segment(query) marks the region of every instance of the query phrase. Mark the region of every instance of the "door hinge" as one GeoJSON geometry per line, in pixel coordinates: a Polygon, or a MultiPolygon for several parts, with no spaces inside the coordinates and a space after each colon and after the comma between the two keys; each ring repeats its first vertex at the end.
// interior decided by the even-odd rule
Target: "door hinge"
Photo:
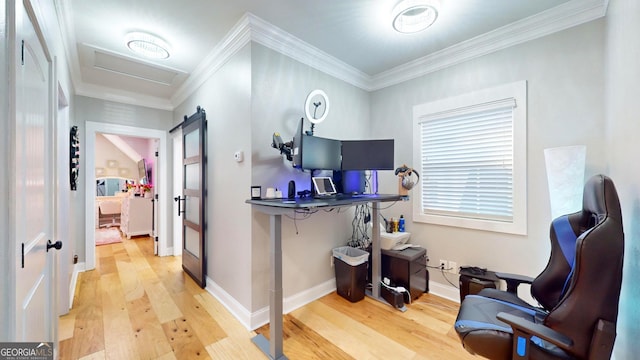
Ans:
{"type": "Polygon", "coordinates": [[[158,157],[159,156],[159,152],[157,150],[155,153],[155,157],[158,157]]]}
{"type": "Polygon", "coordinates": [[[21,43],[21,65],[24,65],[24,40],[22,40],[21,43]]]}
{"type": "Polygon", "coordinates": [[[21,258],[21,267],[24,268],[25,266],[25,245],[26,244],[22,243],[21,250],[22,251],[21,258]]]}
{"type": "Polygon", "coordinates": [[[158,238],[157,235],[155,238],[155,242],[158,242],[158,238]]]}

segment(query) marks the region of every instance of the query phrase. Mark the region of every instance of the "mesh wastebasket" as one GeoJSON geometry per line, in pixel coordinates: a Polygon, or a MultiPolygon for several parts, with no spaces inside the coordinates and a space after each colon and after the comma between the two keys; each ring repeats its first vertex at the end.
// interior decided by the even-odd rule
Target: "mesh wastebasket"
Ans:
{"type": "Polygon", "coordinates": [[[357,302],[363,299],[365,295],[367,273],[367,269],[369,253],[363,250],[347,246],[337,248],[333,249],[336,280],[336,285],[337,293],[344,298],[352,302],[357,302]]]}

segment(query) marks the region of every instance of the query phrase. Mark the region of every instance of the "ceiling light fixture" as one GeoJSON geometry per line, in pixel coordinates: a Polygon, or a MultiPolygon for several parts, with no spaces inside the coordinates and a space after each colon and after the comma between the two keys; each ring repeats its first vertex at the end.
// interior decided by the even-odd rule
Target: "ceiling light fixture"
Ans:
{"type": "Polygon", "coordinates": [[[438,16],[437,4],[433,1],[417,0],[403,0],[396,5],[392,12],[393,23],[393,28],[400,33],[415,33],[423,30],[429,27],[434,23],[438,16]]]}
{"type": "Polygon", "coordinates": [[[167,59],[170,55],[168,51],[168,44],[156,36],[145,32],[132,32],[126,35],[126,45],[131,51],[141,56],[151,59],[167,59]]]}

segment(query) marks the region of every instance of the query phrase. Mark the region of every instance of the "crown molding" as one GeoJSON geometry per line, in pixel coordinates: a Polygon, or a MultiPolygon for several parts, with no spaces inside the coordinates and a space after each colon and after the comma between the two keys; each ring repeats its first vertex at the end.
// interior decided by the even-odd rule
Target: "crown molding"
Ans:
{"type": "Polygon", "coordinates": [[[183,101],[217,71],[232,57],[246,45],[252,41],[264,46],[325,73],[358,87],[365,89],[369,88],[370,77],[364,73],[325,53],[275,26],[250,13],[245,13],[241,18],[227,34],[221,43],[211,51],[176,92],[171,101],[174,106],[178,106],[183,101]]]}
{"type": "Polygon", "coordinates": [[[327,74],[367,91],[374,91],[409,80],[482,56],[582,24],[605,16],[608,0],[572,0],[566,3],[476,37],[429,55],[373,76],[364,73],[256,16],[247,12],[227,35],[221,44],[211,52],[183,85],[172,99],[172,103],[176,106],[197,88],[239,50],[251,41],[255,42],[327,74]]]}
{"type": "Polygon", "coordinates": [[[250,42],[251,37],[250,32],[250,22],[249,17],[246,13],[232,28],[218,45],[217,44],[183,83],[171,98],[171,102],[175,108],[184,101],[191,94],[203,84],[230,59],[246,45],[250,42]]]}
{"type": "Polygon", "coordinates": [[[62,45],[64,49],[67,60],[70,64],[68,66],[73,87],[76,95],[100,99],[104,100],[164,110],[172,111],[174,106],[166,99],[115,89],[109,87],[91,84],[83,82],[80,69],[79,58],[75,33],[71,5],[69,0],[59,0],[54,2],[59,25],[60,29],[62,45]]]}
{"type": "Polygon", "coordinates": [[[451,66],[588,22],[605,16],[609,0],[572,0],[543,12],[505,26],[378,74],[371,76],[310,45],[294,36],[250,13],[244,14],[223,39],[203,60],[183,83],[169,100],[129,93],[83,83],[79,74],[78,57],[75,45],[75,37],[70,19],[69,8],[65,0],[61,0],[58,8],[61,27],[67,35],[65,46],[68,58],[72,63],[72,79],[77,94],[167,110],[172,110],[184,101],[248,43],[255,42],[320,71],[366,91],[373,91],[404,82],[451,66]]]}
{"type": "Polygon", "coordinates": [[[605,16],[608,2],[607,0],[573,0],[543,12],[510,24],[418,59],[373,76],[370,91],[376,90],[401,83],[451,66],[529,41],[585,23],[605,16]]]}
{"type": "Polygon", "coordinates": [[[77,94],[77,90],[83,84],[80,72],[79,56],[78,55],[76,45],[76,39],[72,14],[71,13],[71,6],[67,0],[59,0],[54,2],[56,13],[58,19],[61,42],[68,62],[69,62],[68,67],[70,74],[72,84],[77,94]]]}
{"type": "Polygon", "coordinates": [[[248,13],[247,16],[251,30],[251,40],[329,75],[360,88],[365,89],[369,88],[371,79],[369,75],[355,68],[290,34],[252,14],[248,13]]]}

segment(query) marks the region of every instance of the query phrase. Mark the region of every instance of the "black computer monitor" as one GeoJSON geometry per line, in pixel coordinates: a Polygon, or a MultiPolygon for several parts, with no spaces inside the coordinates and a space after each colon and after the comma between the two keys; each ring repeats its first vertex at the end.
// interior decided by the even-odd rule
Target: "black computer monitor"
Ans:
{"type": "Polygon", "coordinates": [[[301,168],[311,170],[340,170],[341,166],[341,142],[342,141],[304,134],[301,137],[302,140],[300,145],[301,161],[301,168]]]}
{"type": "Polygon", "coordinates": [[[302,140],[303,132],[304,118],[301,118],[299,122],[295,133],[293,138],[292,147],[292,166],[298,169],[302,169],[302,140]]]}
{"type": "Polygon", "coordinates": [[[348,140],[342,141],[342,147],[341,151],[342,159],[342,170],[394,170],[394,139],[381,139],[379,140],[348,140]]]}

